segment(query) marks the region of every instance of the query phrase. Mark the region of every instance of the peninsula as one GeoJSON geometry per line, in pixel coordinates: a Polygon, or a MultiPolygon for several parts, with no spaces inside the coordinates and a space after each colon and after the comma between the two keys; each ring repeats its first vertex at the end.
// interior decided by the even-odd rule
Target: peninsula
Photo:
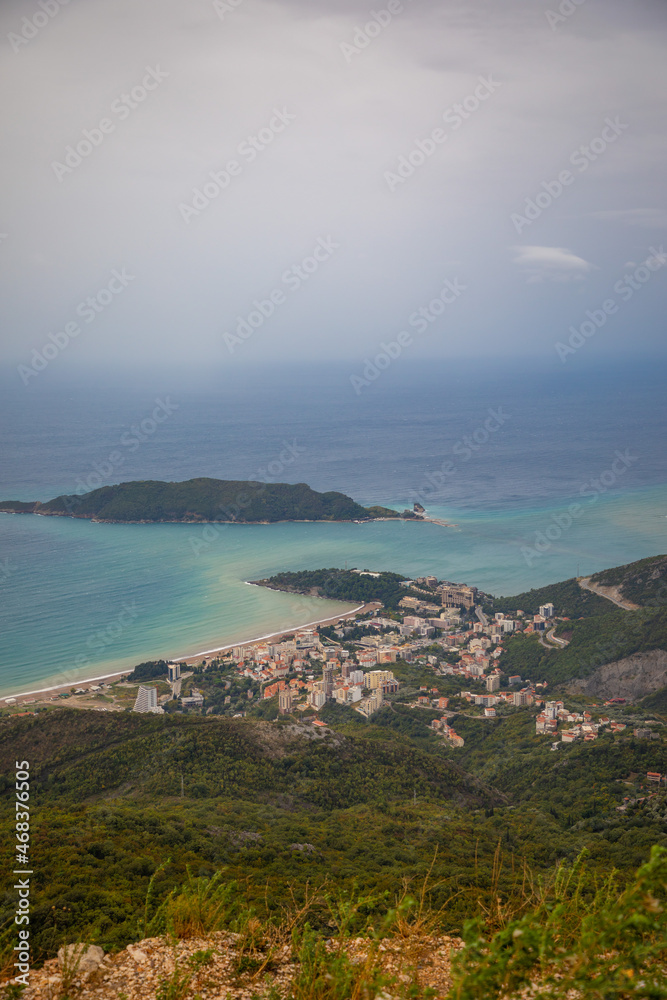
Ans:
{"type": "Polygon", "coordinates": [[[197,478],[182,482],[136,481],[102,487],[83,494],[63,495],[44,502],[0,501],[0,513],[28,513],[52,516],[65,516],[110,523],[156,523],[160,522],[207,523],[213,522],[266,523],[285,521],[366,521],[391,518],[417,518],[412,511],[399,512],[382,506],[364,507],[342,493],[333,491],[322,493],[314,491],[306,484],[267,483],[254,481],[227,481],[210,478],[197,478]]]}

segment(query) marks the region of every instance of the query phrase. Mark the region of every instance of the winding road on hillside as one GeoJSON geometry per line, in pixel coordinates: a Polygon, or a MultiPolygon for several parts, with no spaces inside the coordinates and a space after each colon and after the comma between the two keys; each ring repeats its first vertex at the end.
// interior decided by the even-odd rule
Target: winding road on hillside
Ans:
{"type": "Polygon", "coordinates": [[[538,632],[538,638],[540,643],[546,648],[552,650],[556,648],[562,649],[569,645],[569,641],[555,636],[555,626],[544,635],[540,632],[538,632]]]}
{"type": "Polygon", "coordinates": [[[591,583],[591,578],[583,577],[578,580],[580,587],[607,599],[622,609],[630,611],[639,609],[639,606],[622,598],[618,587],[607,587],[596,585],[591,583]]]}

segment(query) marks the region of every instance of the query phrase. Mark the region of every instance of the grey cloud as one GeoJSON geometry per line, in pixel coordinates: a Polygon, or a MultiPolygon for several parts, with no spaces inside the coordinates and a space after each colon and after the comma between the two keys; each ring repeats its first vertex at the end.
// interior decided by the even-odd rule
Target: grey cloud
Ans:
{"type": "MultiPolygon", "coordinates": [[[[230,364],[221,334],[282,283],[282,275],[306,256],[318,238],[331,235],[342,247],[244,347],[244,361],[308,356],[358,358],[440,288],[445,277],[458,276],[474,290],[414,351],[442,356],[493,351],[501,340],[504,352],[551,351],[552,336],[584,282],[553,289],[550,280],[526,289],[526,271],[508,259],[507,247],[518,242],[510,217],[568,168],[576,180],[519,235],[525,247],[572,248],[576,256],[600,267],[586,272],[534,263],[535,273],[586,274],[592,300],[621,261],[646,257],[651,227],[665,224],[661,208],[666,155],[661,136],[666,8],[653,3],[588,0],[555,32],[544,15],[555,3],[412,1],[347,62],[340,47],[388,3],[340,0],[244,0],[221,20],[212,3],[183,0],[94,0],[66,6],[15,53],[6,39],[38,5],[8,0],[0,13],[0,36],[7,45],[1,79],[13,99],[5,105],[2,146],[12,198],[3,214],[0,271],[6,305],[6,355],[18,364],[70,318],[78,303],[103,285],[113,268],[128,267],[137,280],[57,362],[98,364],[121,356],[131,365],[159,358],[206,365],[230,364]],[[594,140],[610,115],[630,123],[617,142],[579,173],[569,161],[574,150],[594,140]],[[170,75],[123,117],[112,108],[157,64],[170,75]],[[96,130],[105,117],[114,127],[59,181],[52,166],[96,130]],[[475,108],[474,92],[481,75],[499,80],[499,89],[475,108]],[[276,107],[296,116],[288,128],[267,138],[276,107]],[[214,190],[230,161],[240,166],[224,189],[214,190]],[[401,182],[391,192],[384,177],[404,165],[401,182]],[[186,225],[179,205],[204,205],[186,225]],[[533,335],[538,315],[544,332],[542,342],[533,335]],[[438,128],[446,137],[438,144],[430,137],[438,128]]],[[[616,343],[611,331],[603,349],[623,348],[621,322],[616,343]]]]}

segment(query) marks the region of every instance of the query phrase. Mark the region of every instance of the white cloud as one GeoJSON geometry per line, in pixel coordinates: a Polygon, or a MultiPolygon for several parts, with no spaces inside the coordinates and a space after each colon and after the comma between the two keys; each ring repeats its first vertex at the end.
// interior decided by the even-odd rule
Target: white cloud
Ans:
{"type": "Polygon", "coordinates": [[[523,269],[529,283],[535,283],[548,280],[561,282],[575,280],[582,280],[586,274],[595,268],[593,264],[578,256],[567,248],[530,245],[528,246],[515,246],[511,248],[514,253],[513,262],[523,269]]]}

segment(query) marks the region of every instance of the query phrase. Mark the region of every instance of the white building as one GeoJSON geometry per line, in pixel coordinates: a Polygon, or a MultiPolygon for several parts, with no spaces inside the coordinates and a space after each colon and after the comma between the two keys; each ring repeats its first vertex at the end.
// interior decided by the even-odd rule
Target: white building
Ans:
{"type": "Polygon", "coordinates": [[[322,690],[316,690],[311,691],[310,698],[310,702],[311,706],[318,710],[323,707],[326,702],[326,693],[322,690]]]}
{"type": "Polygon", "coordinates": [[[304,630],[297,633],[295,637],[295,646],[296,650],[305,649],[311,649],[319,644],[319,636],[317,632],[313,630],[304,630]]]}
{"type": "Polygon", "coordinates": [[[140,713],[163,713],[162,708],[158,707],[157,688],[151,687],[144,687],[143,685],[139,687],[133,711],[140,713]]]}

